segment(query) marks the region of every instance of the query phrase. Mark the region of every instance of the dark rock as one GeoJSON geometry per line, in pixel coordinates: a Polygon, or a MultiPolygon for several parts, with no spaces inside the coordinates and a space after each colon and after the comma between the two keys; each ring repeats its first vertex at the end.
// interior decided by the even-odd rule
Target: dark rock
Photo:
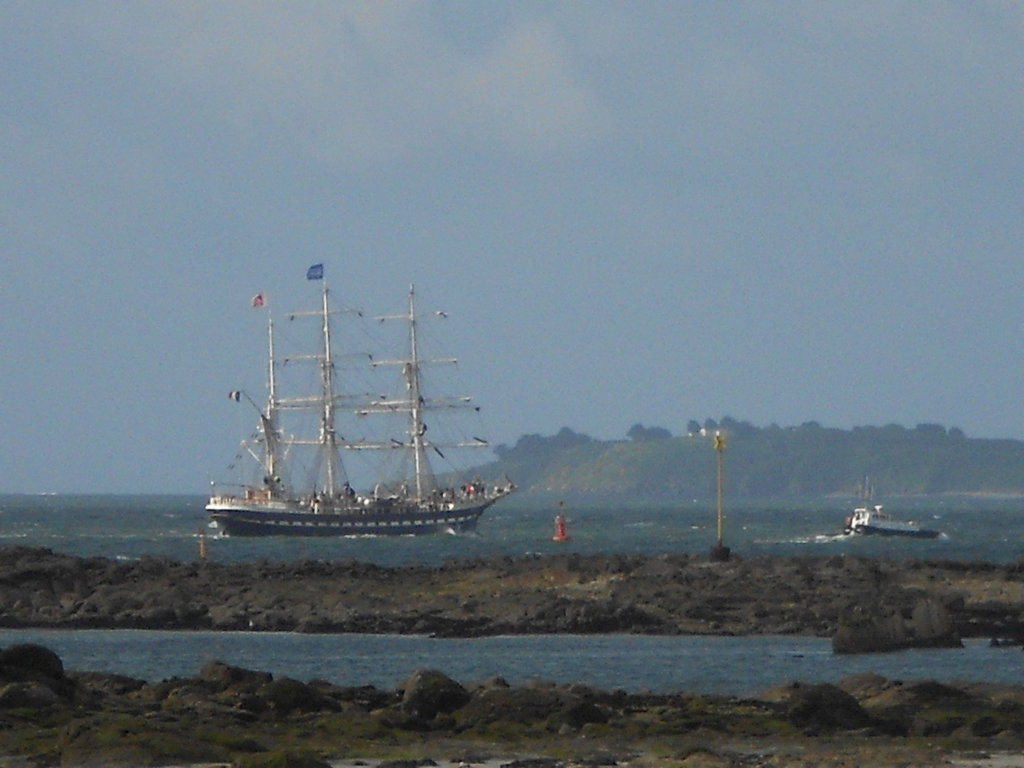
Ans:
{"type": "Polygon", "coordinates": [[[926,680],[902,686],[903,696],[917,704],[932,704],[953,701],[963,701],[972,697],[969,693],[959,688],[932,680],[926,680]]]}
{"type": "Polygon", "coordinates": [[[970,731],[973,736],[985,738],[990,738],[995,736],[1003,730],[1002,726],[992,715],[985,715],[972,722],[970,726],[970,731]]]}
{"type": "Polygon", "coordinates": [[[40,685],[21,689],[13,689],[9,694],[9,701],[17,697],[28,697],[40,704],[50,696],[40,689],[45,688],[55,696],[68,700],[73,698],[76,688],[75,681],[65,676],[63,663],[59,656],[50,649],[34,644],[16,644],[0,651],[0,682],[25,683],[36,683],[40,685]]]}
{"type": "Polygon", "coordinates": [[[340,707],[334,700],[324,695],[314,687],[302,682],[284,677],[270,682],[259,689],[259,696],[266,701],[273,712],[280,714],[286,714],[294,711],[305,712],[314,712],[324,710],[336,710],[340,707]]]}
{"type": "Polygon", "coordinates": [[[41,709],[59,705],[62,701],[61,697],[49,687],[35,682],[16,682],[0,687],[0,710],[13,709],[41,709]]]}
{"type": "Polygon", "coordinates": [[[833,730],[849,730],[863,728],[871,724],[871,717],[854,697],[837,686],[828,683],[815,685],[794,685],[786,710],[787,718],[796,726],[807,729],[832,731],[833,730]]]}
{"type": "Polygon", "coordinates": [[[845,676],[838,682],[838,686],[861,701],[880,694],[891,686],[891,681],[883,676],[872,672],[864,672],[845,676]]]}
{"type": "Polygon", "coordinates": [[[912,609],[908,625],[908,631],[911,637],[912,647],[962,647],[962,641],[946,606],[934,598],[924,598],[917,601],[912,609]]]}
{"type": "Polygon", "coordinates": [[[831,640],[834,653],[864,653],[895,650],[906,647],[907,637],[904,625],[899,615],[891,608],[869,603],[849,606],[840,613],[836,632],[831,640]]]}
{"type": "Polygon", "coordinates": [[[15,644],[0,651],[0,675],[16,675],[12,679],[45,679],[60,680],[64,678],[64,670],[63,663],[59,656],[51,650],[42,646],[34,644],[15,644]]]}
{"type": "Polygon", "coordinates": [[[920,736],[931,737],[944,737],[953,735],[965,727],[967,723],[967,718],[960,714],[953,715],[943,714],[939,716],[934,716],[927,713],[923,715],[917,715],[914,719],[913,732],[920,736]]]}
{"type": "Polygon", "coordinates": [[[68,673],[68,677],[74,681],[78,687],[87,689],[95,693],[105,695],[122,696],[142,689],[148,685],[146,680],[118,674],[90,671],[73,671],[68,673]]]}
{"type": "Polygon", "coordinates": [[[588,724],[595,723],[600,724],[607,723],[609,719],[608,713],[592,701],[581,701],[566,708],[559,717],[563,724],[573,729],[579,729],[588,724]]]}
{"type": "Polygon", "coordinates": [[[440,714],[449,714],[466,704],[471,698],[470,694],[462,685],[436,670],[417,670],[400,688],[402,692],[402,707],[405,712],[422,719],[431,719],[440,714]]]}
{"type": "Polygon", "coordinates": [[[394,705],[401,699],[395,692],[382,691],[371,685],[357,686],[339,686],[332,684],[315,681],[310,683],[323,693],[336,701],[352,704],[365,711],[371,711],[394,705]]]}
{"type": "Polygon", "coordinates": [[[869,600],[849,605],[839,613],[837,629],[832,639],[833,651],[837,653],[861,653],[880,652],[919,647],[959,647],[963,644],[946,607],[933,598],[923,598],[916,601],[908,610],[902,611],[888,605],[880,605],[869,600]]]}
{"type": "Polygon", "coordinates": [[[496,688],[507,689],[511,687],[505,678],[499,675],[495,675],[471,685],[474,691],[483,690],[490,688],[496,688]]]}
{"type": "Polygon", "coordinates": [[[220,661],[211,661],[204,665],[199,673],[198,678],[215,684],[219,689],[232,688],[239,688],[247,690],[255,690],[272,682],[273,677],[270,673],[248,670],[243,668],[232,666],[220,661]]]}
{"type": "Polygon", "coordinates": [[[504,722],[525,725],[547,723],[557,727],[564,724],[576,729],[589,722],[606,722],[608,718],[605,712],[585,698],[551,685],[529,684],[519,688],[490,688],[477,691],[469,702],[460,711],[460,720],[464,728],[484,728],[496,722],[504,722]]]}

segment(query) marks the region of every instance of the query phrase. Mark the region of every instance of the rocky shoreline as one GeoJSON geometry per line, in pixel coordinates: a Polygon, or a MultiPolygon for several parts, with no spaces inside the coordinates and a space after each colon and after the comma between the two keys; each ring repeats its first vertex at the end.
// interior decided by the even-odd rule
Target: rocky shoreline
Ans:
{"type": "MultiPolygon", "coordinates": [[[[384,768],[450,764],[550,768],[573,765],[728,766],[996,765],[988,749],[1017,755],[1024,751],[1024,687],[989,683],[889,680],[871,674],[849,678],[836,685],[793,683],[747,698],[693,694],[638,694],[540,682],[512,688],[500,679],[458,683],[437,670],[421,670],[393,691],[283,678],[231,666],[228,660],[208,664],[191,677],[149,682],[113,674],[65,670],[59,657],[41,646],[21,645],[0,650],[0,766],[202,764],[320,768],[356,757],[398,762],[384,768]]],[[[516,633],[797,634],[825,636],[853,651],[917,644],[947,644],[969,636],[1018,643],[1024,634],[1024,566],[925,560],[891,561],[852,557],[806,558],[735,557],[724,563],[697,556],[568,555],[457,561],[438,566],[386,567],[352,561],[227,564],[148,558],[132,561],[72,557],[44,549],[0,547],[0,625],[12,628],[122,628],[417,633],[464,637],[516,633]]]]}
{"type": "Polygon", "coordinates": [[[376,768],[413,768],[442,765],[523,768],[566,768],[570,766],[892,766],[986,765],[992,750],[1018,755],[1024,747],[1024,687],[993,684],[950,684],[933,681],[891,681],[872,674],[850,677],[836,685],[791,683],[749,698],[692,694],[637,694],[539,682],[513,688],[500,678],[462,684],[435,670],[419,670],[394,690],[338,686],[322,680],[304,682],[216,662],[207,663],[194,676],[151,683],[119,675],[65,670],[60,657],[40,645],[22,644],[0,649],[0,765],[10,768],[57,766],[121,766],[194,765],[251,768],[328,768],[335,764],[368,765],[353,757],[376,758],[376,768]]]}
{"type": "Polygon", "coordinates": [[[761,556],[713,563],[699,555],[562,555],[453,561],[439,566],[386,567],[357,561],[316,561],[224,563],[148,557],[133,561],[75,557],[37,548],[0,547],[0,626],[11,628],[120,628],[423,634],[447,637],[559,633],[610,633],[718,635],[795,634],[832,637],[838,651],[880,650],[911,645],[956,645],[961,637],[983,637],[1018,643],[1024,636],[1024,565],[938,560],[884,560],[849,556],[784,558],[761,556]]]}

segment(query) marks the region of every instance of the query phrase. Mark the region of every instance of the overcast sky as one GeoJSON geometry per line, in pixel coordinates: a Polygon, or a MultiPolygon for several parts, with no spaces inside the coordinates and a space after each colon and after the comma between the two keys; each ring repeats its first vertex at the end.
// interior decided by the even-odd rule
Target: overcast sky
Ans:
{"type": "Polygon", "coordinates": [[[512,444],[524,433],[552,434],[565,426],[601,439],[621,439],[635,422],[683,433],[689,420],[728,416],[760,426],[817,421],[826,426],[938,423],[977,437],[1024,437],[1024,5],[1018,2],[289,2],[8,2],[0,5],[0,243],[0,491],[203,492],[233,457],[243,430],[225,392],[262,383],[263,318],[248,306],[258,290],[282,313],[316,301],[305,268],[322,261],[335,301],[376,314],[400,310],[412,282],[424,307],[447,310],[446,332],[494,442],[512,444]]]}

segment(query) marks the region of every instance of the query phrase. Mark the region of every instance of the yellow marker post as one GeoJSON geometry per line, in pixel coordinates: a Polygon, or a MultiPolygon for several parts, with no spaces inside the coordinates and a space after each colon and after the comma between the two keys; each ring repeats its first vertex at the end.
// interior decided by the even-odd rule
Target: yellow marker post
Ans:
{"type": "Polygon", "coordinates": [[[720,431],[716,431],[714,437],[714,449],[716,453],[717,483],[717,532],[716,545],[711,549],[710,557],[712,561],[728,561],[730,556],[730,549],[723,544],[724,532],[723,494],[724,474],[724,453],[726,446],[726,438],[720,431]]]}

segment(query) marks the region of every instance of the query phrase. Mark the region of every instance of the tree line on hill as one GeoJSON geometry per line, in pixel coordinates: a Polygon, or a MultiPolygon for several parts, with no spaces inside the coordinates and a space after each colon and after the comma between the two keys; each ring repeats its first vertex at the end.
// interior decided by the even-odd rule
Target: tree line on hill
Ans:
{"type": "Polygon", "coordinates": [[[893,423],[882,427],[827,428],[812,420],[796,427],[759,427],[727,417],[720,420],[690,421],[686,435],[673,436],[667,428],[632,425],[624,440],[600,441],[566,427],[553,436],[523,435],[514,446],[500,445],[494,449],[498,460],[480,471],[510,477],[522,491],[648,498],[713,498],[717,476],[712,436],[717,432],[726,436],[725,461],[729,496],[759,499],[837,494],[861,495],[868,484],[884,495],[960,493],[1024,493],[1024,441],[968,438],[960,429],[925,423],[910,429],[893,423]]]}

